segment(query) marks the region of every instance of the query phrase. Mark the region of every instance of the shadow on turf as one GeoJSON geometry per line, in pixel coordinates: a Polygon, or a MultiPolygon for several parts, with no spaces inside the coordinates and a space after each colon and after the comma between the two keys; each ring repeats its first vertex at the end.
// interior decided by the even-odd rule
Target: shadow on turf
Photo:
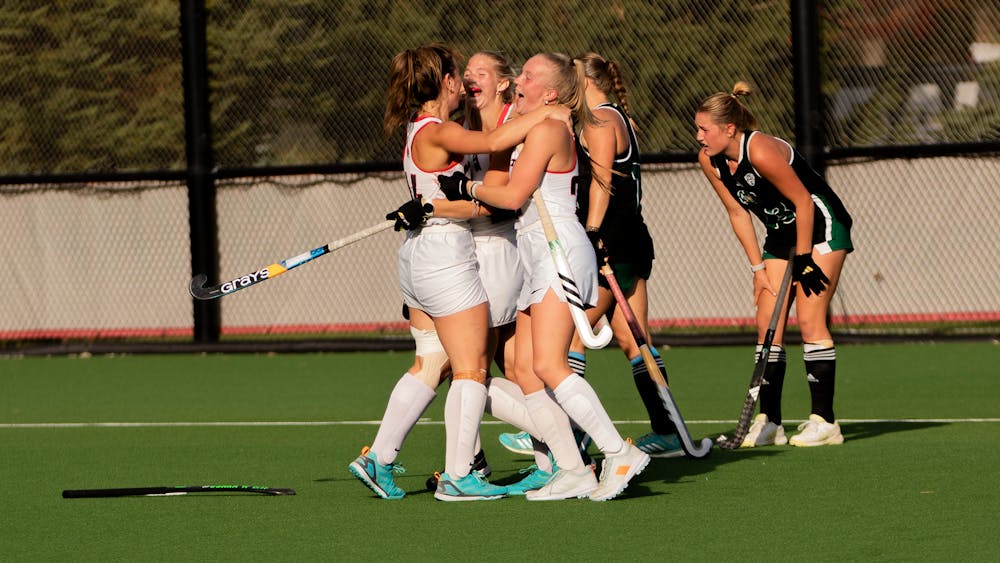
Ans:
{"type": "Polygon", "coordinates": [[[876,422],[857,422],[845,423],[841,425],[841,430],[846,442],[866,439],[892,433],[919,430],[943,426],[949,424],[945,422],[917,421],[878,421],[876,422]]]}

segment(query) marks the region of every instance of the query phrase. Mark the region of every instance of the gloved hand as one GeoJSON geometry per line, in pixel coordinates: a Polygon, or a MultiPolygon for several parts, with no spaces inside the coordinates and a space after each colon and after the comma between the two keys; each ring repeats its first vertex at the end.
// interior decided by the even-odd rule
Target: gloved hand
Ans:
{"type": "Polygon", "coordinates": [[[792,265],[792,279],[800,285],[807,297],[812,294],[819,295],[826,287],[829,282],[829,280],[822,270],[814,261],[811,254],[801,254],[794,257],[792,265]]]}
{"type": "Polygon", "coordinates": [[[465,200],[468,201],[473,199],[468,190],[470,182],[470,180],[464,173],[458,172],[449,176],[441,175],[437,177],[441,190],[449,201],[465,200]]]}
{"type": "Polygon", "coordinates": [[[499,208],[488,206],[490,210],[490,219],[493,224],[515,219],[517,216],[517,210],[512,210],[499,208]]]}
{"type": "Polygon", "coordinates": [[[588,238],[593,246],[597,260],[598,267],[599,269],[607,263],[609,256],[602,239],[601,240],[599,231],[595,230],[588,230],[586,232],[588,238]]]}
{"type": "Polygon", "coordinates": [[[395,220],[394,231],[406,230],[414,230],[421,227],[427,219],[433,212],[433,205],[422,198],[417,198],[409,201],[400,206],[397,210],[391,212],[386,215],[386,220],[395,220]]]}

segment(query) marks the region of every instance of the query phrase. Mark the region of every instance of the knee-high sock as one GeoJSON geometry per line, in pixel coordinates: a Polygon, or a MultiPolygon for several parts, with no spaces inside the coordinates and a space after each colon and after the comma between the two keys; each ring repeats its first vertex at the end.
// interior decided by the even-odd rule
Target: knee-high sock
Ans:
{"type": "Polygon", "coordinates": [[[534,436],[538,437],[538,431],[528,411],[524,395],[519,386],[513,382],[504,378],[490,377],[487,381],[487,400],[485,406],[485,412],[534,436]]]}
{"type": "MultiPolygon", "coordinates": [[[[783,383],[787,365],[786,352],[781,345],[772,345],[769,355],[767,365],[764,370],[760,391],[760,412],[766,414],[771,422],[780,425],[782,421],[782,415],[781,402],[783,390],[783,383]]],[[[756,359],[759,360],[762,346],[758,346],[756,359]]]]}
{"type": "Polygon", "coordinates": [[[560,469],[577,470],[583,467],[583,462],[578,448],[574,439],[567,414],[548,394],[547,390],[543,389],[526,395],[525,400],[530,415],[539,433],[538,438],[544,441],[560,469]]]}
{"type": "Polygon", "coordinates": [[[589,435],[600,450],[607,455],[614,455],[623,451],[625,447],[624,441],[618,432],[593,389],[587,381],[572,373],[553,390],[555,399],[567,414],[589,435]]]}
{"type": "Polygon", "coordinates": [[[381,423],[371,447],[381,464],[388,464],[394,462],[406,438],[423,413],[436,396],[436,392],[409,373],[404,373],[391,392],[381,423]]]}
{"type": "MultiPolygon", "coordinates": [[[[657,384],[651,378],[641,355],[631,358],[630,360],[635,385],[649,417],[653,432],[664,435],[677,433],[677,428],[671,419],[660,398],[657,384]]],[[[661,358],[655,349],[651,349],[663,379],[668,382],[666,371],[661,358]]]]}
{"type": "Polygon", "coordinates": [[[812,408],[811,412],[820,416],[830,423],[836,422],[833,405],[835,386],[836,364],[836,351],[834,346],[827,347],[817,344],[803,343],[804,360],[811,397],[812,408]]]}
{"type": "Polygon", "coordinates": [[[451,477],[460,478],[466,476],[473,466],[479,429],[486,402],[487,391],[485,385],[469,379],[453,380],[446,399],[445,410],[446,445],[446,459],[445,470],[451,477]]]}

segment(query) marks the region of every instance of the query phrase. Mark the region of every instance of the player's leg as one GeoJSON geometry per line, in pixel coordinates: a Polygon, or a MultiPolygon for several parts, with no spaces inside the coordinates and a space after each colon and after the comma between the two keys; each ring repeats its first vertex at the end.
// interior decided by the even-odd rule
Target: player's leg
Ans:
{"type": "Polygon", "coordinates": [[[809,419],[799,427],[800,432],[791,439],[792,446],[810,446],[843,443],[843,436],[834,414],[834,397],[836,374],[836,349],[826,321],[830,303],[836,290],[847,251],[839,250],[824,254],[814,251],[813,258],[830,280],[826,289],[818,295],[805,296],[801,288],[797,288],[796,309],[802,335],[804,360],[812,404],[809,419]]]}
{"type": "MultiPolygon", "coordinates": [[[[794,299],[793,295],[781,316],[777,325],[761,383],[759,399],[759,413],[754,419],[740,447],[745,448],[772,445],[783,445],[788,442],[782,424],[782,414],[781,407],[784,379],[787,363],[783,342],[783,338],[788,312],[794,299]]],[[[754,364],[759,363],[762,351],[762,345],[776,302],[776,295],[765,290],[756,296],[756,321],[758,333],[754,356],[754,364]]],[[[765,256],[766,267],[765,272],[772,288],[779,288],[789,261],[765,256]]]]}
{"type": "Polygon", "coordinates": [[[542,301],[533,308],[534,371],[553,392],[554,398],[574,422],[591,437],[596,445],[605,455],[599,485],[589,495],[594,500],[606,500],[618,495],[627,485],[629,480],[648,464],[649,456],[621,437],[592,387],[586,380],[573,373],[569,368],[565,353],[574,329],[568,308],[550,291],[542,301]]]}
{"type": "Polygon", "coordinates": [[[440,476],[435,498],[442,500],[484,500],[503,497],[506,493],[504,488],[490,484],[471,468],[475,463],[476,447],[479,429],[487,398],[486,377],[486,355],[488,320],[488,305],[484,302],[456,313],[434,319],[440,340],[451,361],[452,369],[452,383],[445,403],[446,449],[446,472],[440,476]]]}
{"type": "MultiPolygon", "coordinates": [[[[535,358],[538,341],[533,336],[544,324],[536,325],[539,304],[534,304],[527,310],[518,313],[515,341],[515,368],[516,378],[524,393],[526,403],[537,430],[537,440],[533,441],[533,450],[538,470],[526,477],[539,480],[520,487],[526,490],[526,497],[530,500],[556,500],[588,495],[598,484],[592,471],[584,465],[574,439],[568,415],[553,398],[542,379],[535,372],[535,358]]],[[[562,329],[552,336],[568,343],[570,330],[562,329]]],[[[565,351],[562,351],[562,364],[566,362],[565,351]]]]}
{"type": "MultiPolygon", "coordinates": [[[[630,363],[634,383],[649,417],[652,432],[647,433],[636,441],[636,446],[653,457],[679,457],[684,455],[676,427],[662,403],[656,383],[650,376],[624,315],[616,311],[611,320],[611,324],[623,352],[630,363]]],[[[648,305],[647,282],[641,277],[629,275],[619,278],[626,280],[622,285],[622,290],[637,321],[644,331],[647,344],[651,341],[648,326],[648,305]]],[[[656,348],[650,345],[650,350],[665,382],[670,383],[663,360],[656,348]]]]}
{"type": "Polygon", "coordinates": [[[361,455],[349,465],[349,471],[382,498],[391,499],[403,498],[405,492],[394,483],[393,474],[399,467],[395,462],[409,433],[436,395],[435,391],[444,373],[448,371],[448,359],[438,339],[431,319],[420,310],[410,310],[411,331],[416,345],[414,364],[403,374],[392,390],[376,436],[370,448],[364,448],[361,455]]]}

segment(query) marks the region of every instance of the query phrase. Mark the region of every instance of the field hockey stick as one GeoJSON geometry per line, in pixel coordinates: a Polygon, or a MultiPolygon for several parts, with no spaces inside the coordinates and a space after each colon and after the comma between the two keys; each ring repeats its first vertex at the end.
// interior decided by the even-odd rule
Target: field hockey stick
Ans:
{"type": "Polygon", "coordinates": [[[190,282],[189,291],[192,297],[201,300],[209,300],[218,298],[249,287],[280,275],[296,267],[390,228],[395,224],[395,220],[388,220],[302,254],[278,262],[218,285],[206,288],[207,276],[203,273],[193,277],[190,282]]]}
{"type": "Polygon", "coordinates": [[[568,304],[576,328],[585,346],[592,349],[604,348],[611,340],[613,332],[604,315],[596,324],[597,332],[595,333],[587,317],[583,303],[569,264],[541,194],[537,189],[532,196],[544,230],[550,252],[560,279],[563,294],[568,304]]]}
{"type": "Polygon", "coordinates": [[[732,438],[721,435],[717,440],[720,447],[727,450],[739,448],[748,431],[758,398],[761,385],[770,354],[773,341],[776,330],[791,282],[794,253],[794,248],[789,257],[786,270],[781,283],[774,308],[750,382],[748,390],[738,422],[732,438]]]}
{"type": "Polygon", "coordinates": [[[648,373],[657,386],[660,399],[670,418],[676,426],[684,452],[690,457],[699,458],[704,457],[709,454],[712,446],[712,440],[704,437],[697,447],[693,442],[684,420],[646,340],[644,332],[617,281],[613,271],[606,259],[600,270],[605,277],[618,305],[619,309],[624,316],[639,350],[648,373]]]}
{"type": "Polygon", "coordinates": [[[175,486],[97,489],[62,490],[62,498],[103,498],[133,496],[173,496],[197,493],[244,493],[275,496],[287,496],[297,494],[293,489],[246,485],[202,485],[198,486],[175,486]]]}

